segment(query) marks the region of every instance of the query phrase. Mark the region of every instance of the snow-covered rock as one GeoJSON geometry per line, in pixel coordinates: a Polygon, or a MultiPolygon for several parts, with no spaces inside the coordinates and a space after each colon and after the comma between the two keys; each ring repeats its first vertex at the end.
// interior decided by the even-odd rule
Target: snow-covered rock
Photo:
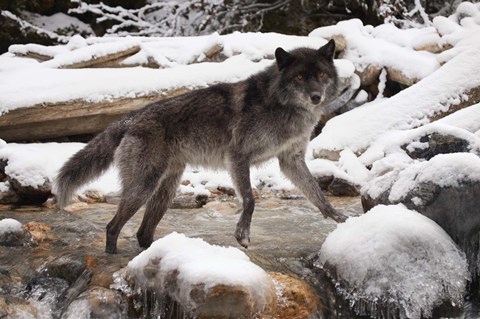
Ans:
{"type": "Polygon", "coordinates": [[[379,204],[391,204],[402,203],[409,208],[417,211],[435,221],[447,232],[466,254],[469,263],[470,271],[475,278],[479,277],[480,271],[478,262],[480,242],[478,238],[478,231],[480,227],[480,217],[477,210],[480,205],[478,196],[480,189],[480,157],[471,153],[452,153],[450,154],[440,154],[427,161],[415,161],[400,169],[402,161],[399,154],[388,156],[381,162],[389,161],[393,163],[397,160],[392,171],[383,174],[379,173],[363,188],[362,203],[366,211],[379,204]]]}
{"type": "Polygon", "coordinates": [[[135,281],[136,285],[145,290],[149,290],[161,295],[166,295],[178,302],[185,311],[201,317],[239,317],[249,315],[266,310],[274,304],[276,297],[275,287],[271,279],[265,271],[251,262],[246,254],[236,248],[211,245],[199,238],[189,238],[182,234],[172,233],[154,242],[149,249],[147,249],[129,262],[127,268],[127,276],[135,281]]]}
{"type": "Polygon", "coordinates": [[[19,246],[30,246],[36,244],[35,240],[32,237],[28,231],[23,228],[21,223],[14,219],[8,218],[0,220],[0,246],[14,247],[19,246]]]}
{"type": "Polygon", "coordinates": [[[322,246],[316,266],[324,268],[337,284],[338,292],[344,296],[357,311],[367,311],[372,317],[384,310],[399,311],[400,317],[416,319],[430,317],[434,308],[445,303],[458,307],[462,305],[466,285],[469,275],[465,257],[445,231],[432,220],[414,211],[409,210],[402,205],[392,206],[381,205],[374,208],[364,215],[350,218],[344,223],[339,225],[327,238],[322,246]]]}

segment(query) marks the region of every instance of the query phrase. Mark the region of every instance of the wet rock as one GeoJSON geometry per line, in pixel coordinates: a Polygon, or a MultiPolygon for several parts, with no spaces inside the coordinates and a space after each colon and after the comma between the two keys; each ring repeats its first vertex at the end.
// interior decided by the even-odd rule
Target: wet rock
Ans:
{"type": "Polygon", "coordinates": [[[14,178],[10,177],[8,179],[12,190],[16,193],[19,198],[18,202],[20,202],[23,204],[41,204],[45,202],[51,195],[51,182],[48,180],[45,181],[44,184],[38,187],[28,186],[24,186],[18,181],[14,178]]]}
{"type": "Polygon", "coordinates": [[[54,277],[61,278],[69,282],[69,284],[73,284],[80,276],[86,268],[86,262],[84,259],[68,256],[62,256],[46,264],[41,271],[42,274],[49,277],[54,277]]]}
{"type": "MultiPolygon", "coordinates": [[[[0,269],[0,294],[10,295],[12,291],[19,291],[21,288],[19,283],[20,279],[19,277],[15,278],[8,270],[1,268],[0,269]]],[[[2,318],[1,315],[0,318],[2,318]]]]}
{"type": "Polygon", "coordinates": [[[122,318],[128,318],[128,310],[127,303],[124,296],[119,292],[102,287],[91,287],[80,295],[75,300],[71,302],[67,309],[63,313],[61,317],[63,319],[70,319],[79,318],[79,313],[82,314],[81,318],[94,318],[99,319],[122,318]]]}
{"type": "Polygon", "coordinates": [[[38,222],[31,221],[33,222],[29,222],[23,226],[28,232],[32,235],[36,242],[40,243],[41,242],[54,239],[54,238],[51,233],[53,229],[44,223],[38,222]]]}
{"type": "Polygon", "coordinates": [[[402,147],[411,158],[416,159],[424,159],[429,160],[435,156],[439,154],[455,153],[460,152],[469,152],[471,148],[468,141],[458,137],[451,135],[446,135],[438,132],[434,132],[434,133],[426,135],[420,138],[419,142],[416,146],[411,144],[407,145],[403,145],[402,147]]]}
{"type": "Polygon", "coordinates": [[[333,196],[357,196],[360,194],[359,187],[351,182],[341,178],[329,175],[321,176],[316,177],[317,183],[321,186],[322,190],[330,192],[333,196]]]}
{"type": "Polygon", "coordinates": [[[8,218],[0,220],[0,246],[12,247],[31,246],[35,246],[36,242],[29,232],[23,228],[21,223],[13,219],[8,218]]]}
{"type": "Polygon", "coordinates": [[[89,204],[94,203],[102,203],[106,202],[106,199],[104,195],[97,191],[86,191],[85,193],[79,196],[79,200],[82,202],[89,203],[89,204]]]}
{"type": "Polygon", "coordinates": [[[328,190],[332,195],[337,196],[358,196],[360,192],[359,191],[359,186],[352,183],[346,180],[341,178],[335,177],[332,181],[328,187],[328,190]]]}
{"type": "Polygon", "coordinates": [[[88,208],[88,204],[85,202],[78,202],[69,205],[63,208],[64,211],[71,213],[87,209],[88,208]]]}
{"type": "Polygon", "coordinates": [[[16,319],[33,318],[39,318],[39,314],[37,309],[27,301],[23,299],[17,297],[11,296],[4,296],[0,295],[0,318],[16,319]]]}
{"type": "Polygon", "coordinates": [[[64,279],[58,278],[53,278],[42,276],[37,276],[32,279],[27,285],[25,290],[24,297],[27,299],[32,299],[36,301],[42,302],[49,305],[53,308],[57,304],[58,300],[63,293],[67,290],[69,286],[68,282],[64,279]]]}
{"type": "Polygon", "coordinates": [[[170,208],[177,209],[182,209],[199,208],[204,206],[208,201],[208,196],[203,194],[199,195],[187,194],[182,194],[175,197],[172,204],[171,204],[170,208]]]}
{"type": "MultiPolygon", "coordinates": [[[[277,303],[272,317],[279,319],[306,319],[315,317],[319,304],[319,298],[315,290],[308,284],[304,281],[281,273],[269,273],[275,284],[277,291],[277,303]]],[[[267,313],[266,315],[261,317],[267,317],[267,313]]]]}
{"type": "Polygon", "coordinates": [[[9,188],[7,191],[0,191],[0,204],[14,204],[18,202],[19,202],[20,199],[18,195],[13,190],[9,188]]]}

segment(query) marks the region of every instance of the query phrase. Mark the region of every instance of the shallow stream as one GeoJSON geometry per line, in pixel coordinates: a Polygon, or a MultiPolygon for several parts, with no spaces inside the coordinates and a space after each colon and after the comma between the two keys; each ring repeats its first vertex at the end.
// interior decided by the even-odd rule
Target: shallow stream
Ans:
{"type": "MultiPolygon", "coordinates": [[[[68,304],[88,287],[95,286],[109,288],[112,283],[112,274],[122,268],[141,251],[137,245],[135,233],[143,215],[143,208],[128,222],[122,231],[118,243],[119,253],[113,256],[104,252],[105,240],[104,228],[113,216],[117,206],[113,204],[103,203],[86,205],[80,204],[78,209],[68,213],[42,207],[0,207],[0,218],[14,218],[24,224],[32,221],[43,223],[52,229],[37,247],[0,247],[0,309],[2,298],[4,303],[24,308],[25,313],[37,312],[39,318],[66,318],[68,304]],[[76,265],[89,271],[79,274],[78,279],[69,279],[68,271],[74,273],[76,265]],[[59,272],[68,272],[59,275],[63,280],[53,280],[44,274],[55,269],[59,272]],[[69,260],[70,267],[60,271],[54,266],[64,259],[69,260]],[[30,301],[30,305],[26,307],[24,300],[30,301]]],[[[252,260],[266,270],[295,275],[310,282],[319,292],[321,302],[318,312],[318,318],[364,318],[353,315],[348,304],[336,295],[334,287],[322,273],[312,268],[313,260],[326,237],[337,225],[332,220],[323,218],[321,214],[303,198],[292,196],[288,199],[272,196],[258,199],[251,229],[251,244],[246,252],[252,260]]],[[[162,237],[174,231],[193,237],[199,237],[212,244],[239,247],[232,235],[238,218],[239,204],[230,198],[215,200],[198,209],[170,209],[157,227],[156,238],[162,237]]],[[[330,197],[333,206],[349,216],[363,213],[359,197],[330,197]]],[[[101,318],[108,318],[111,314],[101,318]]]]}

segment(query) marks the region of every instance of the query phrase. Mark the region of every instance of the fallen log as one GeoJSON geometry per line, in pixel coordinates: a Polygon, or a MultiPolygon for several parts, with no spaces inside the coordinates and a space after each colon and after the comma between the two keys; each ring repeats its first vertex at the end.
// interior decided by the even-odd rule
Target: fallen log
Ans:
{"type": "Polygon", "coordinates": [[[54,104],[38,105],[27,108],[13,110],[6,114],[0,116],[0,138],[8,142],[31,140],[38,140],[85,134],[94,134],[100,132],[112,122],[119,119],[131,111],[142,108],[148,104],[163,99],[179,95],[191,90],[184,87],[178,89],[161,92],[151,95],[134,98],[125,98],[112,101],[93,102],[79,101],[68,101],[54,104]]]}

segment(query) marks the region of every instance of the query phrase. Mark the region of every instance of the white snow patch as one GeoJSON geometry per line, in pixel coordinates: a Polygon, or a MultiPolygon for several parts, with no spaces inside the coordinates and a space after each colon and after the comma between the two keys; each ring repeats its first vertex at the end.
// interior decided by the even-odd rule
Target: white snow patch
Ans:
{"type": "Polygon", "coordinates": [[[432,309],[447,300],[458,305],[462,305],[467,280],[469,276],[465,257],[445,231],[434,222],[421,214],[407,209],[402,205],[390,206],[378,205],[362,216],[349,218],[346,222],[341,224],[327,237],[320,251],[318,266],[328,269],[334,268],[339,285],[339,291],[354,304],[363,301],[373,304],[381,300],[387,301],[403,307],[407,318],[418,319],[423,315],[430,318],[432,309]]]}
{"type": "MultiPolygon", "coordinates": [[[[16,179],[22,186],[30,186],[37,188],[41,186],[45,183],[54,181],[58,171],[68,158],[84,147],[83,143],[41,143],[23,144],[10,143],[0,149],[0,159],[6,160],[7,164],[5,168],[5,173],[12,178],[16,179]]],[[[104,194],[118,192],[120,188],[119,185],[118,174],[114,168],[111,168],[98,180],[84,186],[76,193],[81,193],[86,190],[97,190],[104,194]]]]}
{"type": "Polygon", "coordinates": [[[10,218],[6,218],[1,220],[0,221],[0,235],[7,233],[10,233],[19,232],[23,231],[22,224],[18,221],[14,219],[10,218]]]}
{"type": "Polygon", "coordinates": [[[10,185],[8,181],[4,182],[0,182],[0,192],[8,192],[10,189],[10,185]]]}
{"type": "Polygon", "coordinates": [[[155,241],[152,245],[129,262],[127,266],[127,272],[129,276],[135,278],[136,283],[145,288],[154,288],[160,293],[164,292],[164,283],[169,279],[172,271],[178,271],[177,282],[179,288],[172,297],[193,308],[196,304],[189,295],[194,285],[204,284],[205,292],[216,285],[234,286],[239,285],[245,287],[253,297],[256,304],[265,305],[267,301],[265,296],[274,291],[272,280],[264,270],[250,261],[249,257],[239,249],[232,247],[226,247],[211,245],[199,238],[189,238],[182,234],[174,232],[155,241]],[[147,267],[155,267],[156,274],[154,278],[146,277],[144,272],[147,267]]]}

